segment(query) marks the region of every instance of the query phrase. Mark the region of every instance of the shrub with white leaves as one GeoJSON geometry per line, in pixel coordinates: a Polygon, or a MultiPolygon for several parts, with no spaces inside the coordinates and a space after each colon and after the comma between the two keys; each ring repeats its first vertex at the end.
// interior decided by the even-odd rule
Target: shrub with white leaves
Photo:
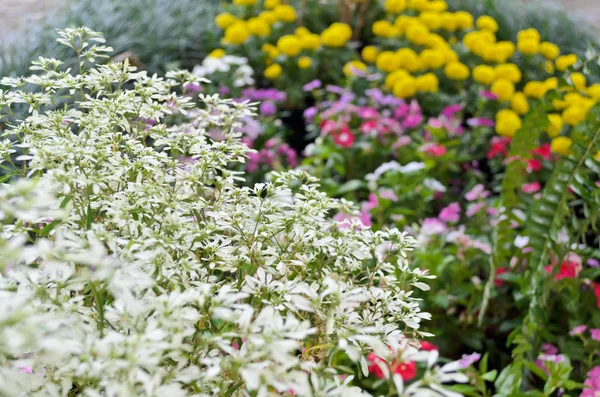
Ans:
{"type": "Polygon", "coordinates": [[[344,228],[329,219],[342,205],[319,191],[315,179],[299,171],[275,174],[271,182],[248,188],[235,185],[244,176],[227,168],[233,162],[243,162],[249,149],[240,143],[236,131],[240,119],[253,114],[252,106],[204,95],[199,105],[176,93],[179,86],[199,83],[198,78],[187,72],[172,72],[164,79],[137,71],[126,63],[92,64],[107,50],[100,35],[82,27],[61,32],[61,42],[73,48],[80,58],[80,71],[60,71],[61,61],[41,58],[33,65],[38,74],[26,78],[1,80],[11,90],[0,92],[0,104],[6,125],[0,151],[0,166],[11,171],[12,183],[0,186],[0,396],[256,396],[279,395],[318,396],[365,396],[339,362],[351,362],[361,375],[367,372],[366,354],[373,353],[386,358],[420,334],[420,320],[428,318],[411,295],[411,287],[428,288],[421,280],[429,276],[409,266],[406,255],[415,240],[396,230],[374,232],[355,224],[344,228]],[[29,113],[22,121],[13,110],[26,103],[29,113]],[[210,140],[214,129],[225,139],[210,140]],[[184,116],[193,108],[193,119],[184,116]]]}

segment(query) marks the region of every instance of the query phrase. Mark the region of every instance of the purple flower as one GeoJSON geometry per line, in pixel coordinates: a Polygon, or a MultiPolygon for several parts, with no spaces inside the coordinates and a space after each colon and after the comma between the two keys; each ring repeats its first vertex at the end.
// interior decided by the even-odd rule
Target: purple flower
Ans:
{"type": "Polygon", "coordinates": [[[229,87],[222,85],[219,88],[219,94],[222,96],[226,96],[230,94],[231,93],[231,89],[229,87]]]}
{"type": "Polygon", "coordinates": [[[486,118],[480,117],[478,118],[472,118],[468,120],[467,119],[467,124],[472,127],[478,127],[482,126],[487,127],[495,127],[495,122],[492,120],[486,118]]]}
{"type": "Polygon", "coordinates": [[[185,90],[191,93],[200,92],[204,92],[204,87],[198,84],[193,83],[189,83],[184,86],[184,90],[185,90]]]}
{"type": "Polygon", "coordinates": [[[590,329],[591,338],[596,341],[600,341],[600,329],[590,329]]]}
{"type": "Polygon", "coordinates": [[[587,326],[585,325],[581,325],[573,328],[569,333],[569,335],[574,336],[583,334],[587,329],[587,326]]]}
{"type": "Polygon", "coordinates": [[[439,219],[444,222],[457,222],[460,218],[460,214],[461,210],[460,205],[456,202],[455,202],[442,209],[441,213],[440,211],[439,219]]]}
{"type": "Polygon", "coordinates": [[[600,262],[599,260],[594,258],[590,258],[587,262],[587,265],[593,268],[597,268],[600,267],[600,262]]]}
{"type": "Polygon", "coordinates": [[[333,93],[341,95],[345,93],[346,92],[344,88],[334,85],[327,85],[326,88],[327,91],[333,93]]]}
{"type": "Polygon", "coordinates": [[[558,353],[558,349],[555,345],[548,343],[543,343],[541,347],[541,350],[544,354],[555,355],[558,353]]]}
{"type": "Polygon", "coordinates": [[[311,91],[320,88],[322,85],[321,81],[317,79],[315,79],[308,83],[303,86],[303,90],[306,91],[311,91]]]}
{"type": "Polygon", "coordinates": [[[460,367],[464,369],[470,366],[476,362],[482,357],[479,353],[473,353],[469,355],[463,355],[459,362],[460,367]]]}
{"type": "Polygon", "coordinates": [[[304,111],[303,115],[305,119],[308,123],[311,123],[316,115],[318,111],[316,107],[313,106],[308,108],[304,111]]]}
{"type": "Polygon", "coordinates": [[[482,97],[483,97],[490,100],[497,100],[498,98],[498,96],[490,91],[486,90],[481,93],[482,97]]]}
{"type": "Polygon", "coordinates": [[[448,118],[453,118],[455,114],[461,111],[461,105],[457,104],[453,104],[455,105],[450,105],[446,107],[442,110],[442,115],[448,118]]]}
{"type": "Polygon", "coordinates": [[[276,108],[275,104],[271,101],[264,101],[266,102],[262,102],[259,109],[262,115],[267,116],[269,116],[275,113],[277,109],[276,108]]]}

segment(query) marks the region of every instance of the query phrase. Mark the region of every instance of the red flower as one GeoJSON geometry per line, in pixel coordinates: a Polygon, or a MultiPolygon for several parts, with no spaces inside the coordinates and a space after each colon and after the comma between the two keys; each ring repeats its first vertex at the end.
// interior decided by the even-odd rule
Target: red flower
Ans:
{"type": "Polygon", "coordinates": [[[331,120],[323,120],[320,124],[321,132],[322,130],[322,135],[326,135],[332,132],[336,129],[337,126],[335,122],[331,120]]]}
{"type": "Polygon", "coordinates": [[[597,299],[597,307],[600,308],[600,283],[592,282],[592,286],[594,291],[594,293],[597,299]]]}
{"type": "Polygon", "coordinates": [[[379,379],[385,379],[385,374],[382,368],[388,366],[385,360],[371,352],[367,357],[367,362],[369,363],[368,370],[370,374],[372,374],[379,379]]]}
{"type": "MultiPolygon", "coordinates": [[[[504,283],[505,282],[501,279],[495,276],[494,283],[496,286],[497,287],[502,287],[504,283]]],[[[498,276],[504,273],[508,272],[508,269],[504,267],[499,267],[496,271],[496,276],[498,276]]]]}
{"type": "Polygon", "coordinates": [[[342,147],[347,148],[351,147],[355,141],[355,137],[354,136],[348,127],[342,127],[333,137],[335,144],[342,147]]]}
{"type": "Polygon", "coordinates": [[[406,362],[399,362],[401,363],[394,362],[394,373],[400,375],[404,381],[410,380],[416,377],[417,372],[416,363],[413,361],[406,362]]]}
{"type": "Polygon", "coordinates": [[[538,148],[531,151],[532,154],[537,154],[543,158],[544,159],[550,159],[551,155],[551,149],[550,144],[547,144],[547,143],[542,145],[538,148]]]}
{"type": "Polygon", "coordinates": [[[425,351],[431,351],[438,350],[438,347],[432,343],[427,341],[423,341],[419,344],[421,345],[420,350],[425,351]]]}
{"type": "Polygon", "coordinates": [[[428,145],[425,149],[426,153],[435,157],[443,156],[447,151],[446,147],[443,146],[436,143],[433,143],[428,145]]]}
{"type": "MultiPolygon", "coordinates": [[[[571,279],[577,277],[581,269],[579,262],[565,260],[562,263],[559,271],[555,278],[558,281],[567,278],[571,279]]],[[[546,272],[552,272],[553,266],[550,265],[545,268],[546,272]]],[[[597,292],[600,293],[600,290],[597,292]]]]}
{"type": "Polygon", "coordinates": [[[373,120],[371,120],[363,122],[359,128],[364,134],[368,134],[373,131],[377,129],[377,121],[373,120]]]}
{"type": "Polygon", "coordinates": [[[529,159],[528,162],[528,166],[527,168],[528,172],[533,172],[538,171],[542,169],[542,162],[538,159],[529,159]]]}
{"type": "Polygon", "coordinates": [[[529,194],[538,192],[541,188],[541,184],[537,181],[531,183],[522,185],[522,191],[529,194]]]}
{"type": "Polygon", "coordinates": [[[499,155],[503,157],[507,155],[507,145],[511,142],[510,138],[504,137],[494,137],[491,141],[491,147],[487,154],[487,159],[491,159],[499,155]]]}

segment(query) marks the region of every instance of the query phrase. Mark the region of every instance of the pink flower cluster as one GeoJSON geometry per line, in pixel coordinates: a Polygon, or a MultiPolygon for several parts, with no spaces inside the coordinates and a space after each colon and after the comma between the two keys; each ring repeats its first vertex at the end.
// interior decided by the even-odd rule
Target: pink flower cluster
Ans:
{"type": "Polygon", "coordinates": [[[287,164],[287,166],[295,168],[298,164],[296,151],[287,144],[282,142],[276,138],[272,138],[265,143],[264,148],[256,152],[250,153],[248,154],[249,158],[247,164],[247,170],[250,172],[254,172],[262,165],[266,165],[272,169],[279,165],[287,164]]]}

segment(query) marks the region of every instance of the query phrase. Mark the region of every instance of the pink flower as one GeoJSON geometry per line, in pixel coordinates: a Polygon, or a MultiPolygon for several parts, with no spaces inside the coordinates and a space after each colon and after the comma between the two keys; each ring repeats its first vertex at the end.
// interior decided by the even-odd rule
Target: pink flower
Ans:
{"type": "Polygon", "coordinates": [[[447,223],[450,222],[457,222],[460,218],[460,214],[461,210],[460,205],[456,202],[452,203],[446,207],[441,210],[439,217],[440,220],[447,223]]]}
{"type": "Polygon", "coordinates": [[[378,199],[376,195],[370,192],[368,201],[363,203],[362,206],[362,210],[365,211],[371,211],[372,209],[377,207],[378,203],[378,199]]]}
{"type": "Polygon", "coordinates": [[[532,154],[536,154],[543,158],[544,159],[550,159],[551,155],[551,149],[550,144],[547,144],[547,143],[542,145],[538,148],[531,151],[532,154]]]}
{"type": "Polygon", "coordinates": [[[584,383],[584,388],[579,397],[598,397],[600,394],[600,366],[596,366],[588,373],[588,377],[584,383]]]}
{"type": "Polygon", "coordinates": [[[511,140],[511,139],[506,137],[502,137],[494,136],[491,141],[491,147],[487,154],[487,159],[491,159],[499,155],[503,157],[507,155],[507,147],[511,140]]]}
{"type": "Polygon", "coordinates": [[[419,126],[422,122],[424,117],[420,114],[410,114],[412,115],[408,115],[402,123],[403,128],[415,128],[419,126]]]}
{"type": "Polygon", "coordinates": [[[485,190],[485,188],[483,184],[476,184],[470,191],[465,194],[465,199],[469,201],[473,201],[478,199],[481,198],[485,198],[489,196],[489,192],[485,190]]]}
{"type": "Polygon", "coordinates": [[[596,341],[600,341],[600,329],[590,329],[591,338],[596,341]]]}
{"type": "Polygon", "coordinates": [[[543,343],[540,350],[545,354],[550,355],[554,355],[558,354],[558,348],[554,345],[550,343],[543,343]]]}
{"type": "Polygon", "coordinates": [[[455,114],[461,111],[461,105],[457,104],[453,104],[455,105],[450,105],[446,107],[442,110],[442,115],[448,118],[453,118],[455,114]]]}
{"type": "Polygon", "coordinates": [[[343,127],[335,134],[334,135],[333,139],[336,145],[346,148],[350,148],[354,143],[355,142],[355,138],[354,136],[348,127],[343,127]]]}
{"type": "Polygon", "coordinates": [[[378,127],[377,121],[373,120],[368,120],[361,124],[359,128],[363,134],[368,134],[372,132],[377,130],[377,125],[378,127]]]}
{"type": "Polygon", "coordinates": [[[538,159],[529,159],[528,162],[527,171],[531,173],[532,172],[538,171],[542,169],[542,162],[538,159]]]}
{"type": "Polygon", "coordinates": [[[392,189],[383,189],[379,191],[379,196],[383,199],[385,199],[390,200],[395,202],[398,201],[398,198],[392,189]]]}
{"type": "Polygon", "coordinates": [[[371,107],[361,107],[357,109],[357,112],[358,116],[364,119],[371,119],[378,118],[379,114],[377,110],[371,107]]]}
{"type": "Polygon", "coordinates": [[[320,126],[322,135],[327,135],[331,133],[337,129],[337,124],[332,120],[323,120],[320,126]]]}
{"type": "Polygon", "coordinates": [[[19,372],[24,373],[28,373],[33,374],[33,370],[32,367],[27,366],[25,367],[21,367],[19,368],[19,372]]]}
{"type": "Polygon", "coordinates": [[[421,232],[426,235],[435,235],[444,233],[447,229],[447,226],[443,222],[436,218],[426,218],[423,222],[422,229],[421,227],[421,232]]]}
{"type": "Polygon", "coordinates": [[[406,136],[406,135],[398,138],[392,145],[392,149],[395,150],[410,144],[412,142],[412,138],[410,136],[406,136]]]}
{"type": "Polygon", "coordinates": [[[490,91],[486,90],[481,93],[482,97],[483,97],[490,100],[497,100],[498,98],[498,96],[490,91]]]}
{"type": "Polygon", "coordinates": [[[469,218],[470,217],[474,215],[479,212],[479,211],[485,207],[485,203],[481,202],[483,203],[477,203],[468,207],[466,214],[469,218]]]}
{"type": "Polygon", "coordinates": [[[428,154],[435,157],[439,157],[444,155],[447,151],[446,147],[443,146],[436,143],[428,143],[421,146],[420,151],[424,151],[428,154]]]}
{"type": "Polygon", "coordinates": [[[541,184],[537,181],[531,183],[525,184],[522,185],[522,191],[525,193],[530,194],[538,192],[541,188],[541,184]]]}
{"type": "Polygon", "coordinates": [[[420,350],[425,351],[435,351],[439,350],[437,346],[430,342],[426,341],[421,341],[420,344],[420,350]]]}
{"type": "Polygon", "coordinates": [[[479,126],[488,127],[495,127],[495,122],[492,120],[485,118],[480,117],[478,118],[472,118],[468,120],[467,119],[467,124],[472,127],[481,127],[479,126]]]}
{"type": "Polygon", "coordinates": [[[464,369],[470,366],[476,362],[482,357],[479,353],[473,353],[469,355],[464,354],[459,362],[460,367],[464,369]]]}
{"type": "Polygon", "coordinates": [[[574,336],[583,334],[587,329],[587,326],[585,325],[581,325],[573,328],[569,333],[569,335],[574,336]]]}

